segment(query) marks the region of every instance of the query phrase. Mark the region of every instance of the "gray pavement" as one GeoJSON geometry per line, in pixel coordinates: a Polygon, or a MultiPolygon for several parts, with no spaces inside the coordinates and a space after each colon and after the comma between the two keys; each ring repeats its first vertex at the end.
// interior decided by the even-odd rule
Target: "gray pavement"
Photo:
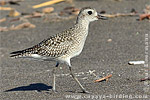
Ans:
{"type": "MultiPolygon", "coordinates": [[[[110,18],[109,20],[101,21],[101,20],[91,23],[89,33],[83,52],[79,56],[72,59],[71,61],[73,68],[74,74],[75,72],[80,81],[87,89],[92,94],[84,94],[80,93],[80,89],[78,86],[68,74],[69,73],[67,65],[61,64],[57,71],[56,84],[56,88],[59,93],[53,93],[51,89],[52,87],[52,81],[53,79],[51,71],[55,65],[55,62],[50,62],[36,61],[25,59],[13,59],[9,57],[9,53],[13,51],[24,49],[32,46],[40,42],[44,39],[52,35],[62,31],[67,28],[74,24],[75,18],[70,20],[66,20],[59,22],[43,22],[43,18],[33,19],[29,21],[37,26],[33,29],[24,29],[15,31],[1,32],[0,35],[1,39],[0,40],[0,65],[1,71],[0,76],[0,91],[0,100],[64,100],[81,99],[94,100],[104,98],[104,100],[126,100],[132,98],[139,100],[148,100],[150,97],[150,92],[145,90],[149,86],[145,85],[150,82],[148,80],[146,84],[138,80],[145,77],[145,70],[144,65],[128,65],[128,61],[133,60],[145,60],[145,34],[149,34],[149,40],[150,38],[150,23],[148,20],[140,21],[135,20],[139,17],[119,17],[117,18],[110,18]],[[89,70],[95,70],[96,75],[105,76],[108,74],[112,74],[112,76],[107,82],[105,81],[97,83],[93,82],[95,76],[89,75],[89,70]],[[118,95],[122,95],[122,99],[119,99],[118,95]],[[108,43],[108,39],[112,39],[112,41],[108,43]],[[78,93],[75,93],[76,90],[78,93]]],[[[76,0],[75,3],[76,7],[81,7],[90,6],[95,8],[99,11],[104,10],[108,13],[125,13],[130,12],[133,7],[137,12],[142,12],[146,4],[150,4],[150,0],[122,0],[121,2],[117,2],[114,0],[76,0]]],[[[26,0],[19,6],[11,6],[16,8],[22,12],[31,12],[35,10],[30,10],[31,5],[37,4],[42,2],[39,0],[34,0],[31,2],[30,0],[26,0]]],[[[53,5],[57,12],[65,7],[71,5],[66,3],[61,3],[53,5]]],[[[21,23],[19,22],[7,22],[1,23],[1,26],[9,26],[12,24],[21,23]]],[[[8,13],[4,12],[1,12],[0,18],[3,18],[8,13]]]]}

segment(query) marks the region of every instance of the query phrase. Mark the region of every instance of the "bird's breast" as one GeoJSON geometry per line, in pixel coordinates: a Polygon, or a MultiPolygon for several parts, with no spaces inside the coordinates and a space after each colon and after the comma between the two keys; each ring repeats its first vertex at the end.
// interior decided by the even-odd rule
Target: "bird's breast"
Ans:
{"type": "Polygon", "coordinates": [[[76,36],[73,44],[69,51],[71,52],[71,58],[77,56],[82,52],[86,39],[86,38],[88,34],[88,32],[84,33],[82,33],[76,36]]]}

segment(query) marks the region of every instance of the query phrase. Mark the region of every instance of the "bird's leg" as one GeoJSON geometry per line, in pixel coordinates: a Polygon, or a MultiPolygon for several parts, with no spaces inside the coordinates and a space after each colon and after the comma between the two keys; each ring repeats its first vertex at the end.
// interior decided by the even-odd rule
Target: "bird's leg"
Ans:
{"type": "Polygon", "coordinates": [[[89,93],[89,92],[85,90],[85,89],[81,84],[79,81],[72,72],[72,70],[70,66],[69,67],[70,73],[72,77],[78,84],[81,89],[82,89],[83,93],[89,93]]]}
{"type": "Polygon", "coordinates": [[[56,91],[56,68],[57,68],[59,64],[58,61],[55,67],[54,67],[52,72],[53,74],[53,87],[52,89],[55,93],[56,91]]]}

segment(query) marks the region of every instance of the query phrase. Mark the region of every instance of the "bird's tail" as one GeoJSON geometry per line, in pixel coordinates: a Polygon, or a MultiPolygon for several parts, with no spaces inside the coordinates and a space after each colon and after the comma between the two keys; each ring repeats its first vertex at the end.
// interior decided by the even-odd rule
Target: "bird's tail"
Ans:
{"type": "Polygon", "coordinates": [[[17,51],[9,53],[11,54],[10,57],[15,58],[19,58],[24,56],[24,50],[20,50],[22,51],[17,51]]]}
{"type": "Polygon", "coordinates": [[[19,58],[22,57],[20,58],[25,57],[30,57],[32,53],[33,54],[37,52],[35,52],[36,50],[37,46],[38,45],[34,46],[33,47],[22,50],[9,53],[11,54],[10,57],[15,58],[19,58]]]}

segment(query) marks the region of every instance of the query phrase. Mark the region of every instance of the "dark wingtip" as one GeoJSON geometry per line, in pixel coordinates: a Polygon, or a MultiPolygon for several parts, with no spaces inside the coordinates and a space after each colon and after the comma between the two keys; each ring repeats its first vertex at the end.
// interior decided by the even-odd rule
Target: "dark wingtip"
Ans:
{"type": "Polygon", "coordinates": [[[10,55],[11,58],[13,58],[17,56],[18,55],[10,55]]]}
{"type": "Polygon", "coordinates": [[[13,58],[18,56],[21,54],[22,54],[23,51],[15,51],[10,53],[11,55],[9,56],[13,58]]]}
{"type": "Polygon", "coordinates": [[[13,52],[9,53],[11,54],[19,54],[23,52],[21,51],[15,51],[13,52]]]}

